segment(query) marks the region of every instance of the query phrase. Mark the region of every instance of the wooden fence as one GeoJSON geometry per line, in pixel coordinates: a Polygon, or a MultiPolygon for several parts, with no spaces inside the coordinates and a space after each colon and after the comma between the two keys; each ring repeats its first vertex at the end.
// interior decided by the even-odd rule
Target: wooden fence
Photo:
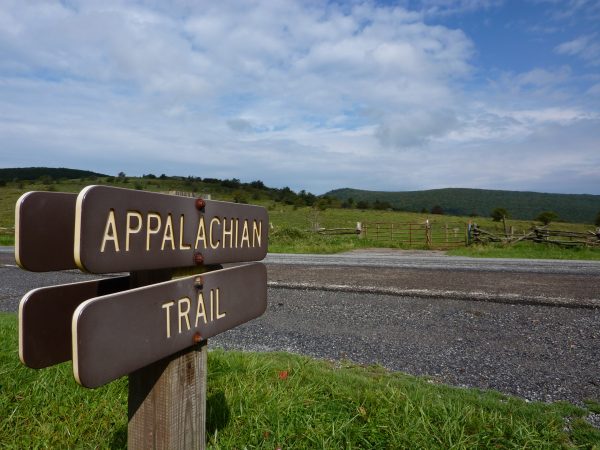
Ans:
{"type": "Polygon", "coordinates": [[[425,223],[400,223],[378,222],[368,222],[362,224],[361,235],[365,238],[386,242],[392,244],[398,244],[410,247],[429,248],[452,248],[466,245],[467,240],[466,227],[464,223],[439,223],[426,221],[425,223]]]}
{"type": "Polygon", "coordinates": [[[500,242],[508,245],[523,241],[530,241],[538,243],[554,244],[565,247],[585,246],[588,247],[600,247],[600,227],[594,231],[581,232],[558,230],[552,230],[545,227],[536,227],[527,232],[522,235],[506,234],[504,236],[491,233],[474,225],[472,229],[473,242],[481,243],[500,242]]]}

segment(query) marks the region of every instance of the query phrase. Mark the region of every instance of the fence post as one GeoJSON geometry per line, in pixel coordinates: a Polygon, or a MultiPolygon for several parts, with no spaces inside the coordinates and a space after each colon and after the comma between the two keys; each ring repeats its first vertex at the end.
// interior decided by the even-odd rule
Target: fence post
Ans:
{"type": "Polygon", "coordinates": [[[429,221],[427,218],[426,223],[425,230],[426,244],[428,248],[430,248],[432,244],[431,235],[431,230],[429,221]]]}

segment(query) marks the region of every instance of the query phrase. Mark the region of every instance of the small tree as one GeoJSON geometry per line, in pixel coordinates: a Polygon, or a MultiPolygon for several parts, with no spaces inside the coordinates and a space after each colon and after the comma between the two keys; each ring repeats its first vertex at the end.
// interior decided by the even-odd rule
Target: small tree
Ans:
{"type": "Polygon", "coordinates": [[[503,226],[505,235],[508,239],[509,234],[509,230],[506,223],[506,219],[509,218],[509,214],[507,210],[504,208],[495,208],[492,212],[491,216],[493,220],[498,222],[501,221],[503,222],[503,226]]]}
{"type": "Polygon", "coordinates": [[[236,190],[233,194],[233,200],[235,203],[246,204],[248,203],[248,199],[246,194],[244,191],[240,190],[236,190]]]}
{"type": "Polygon", "coordinates": [[[547,225],[554,221],[555,221],[559,218],[558,214],[552,211],[544,211],[537,216],[536,220],[540,221],[541,222],[545,225],[547,225]]]}
{"type": "Polygon", "coordinates": [[[504,208],[496,208],[492,211],[491,215],[492,219],[497,222],[502,221],[509,217],[509,215],[508,211],[504,208]]]}
{"type": "Polygon", "coordinates": [[[596,216],[595,221],[595,225],[599,227],[600,227],[600,211],[599,211],[596,216]]]}

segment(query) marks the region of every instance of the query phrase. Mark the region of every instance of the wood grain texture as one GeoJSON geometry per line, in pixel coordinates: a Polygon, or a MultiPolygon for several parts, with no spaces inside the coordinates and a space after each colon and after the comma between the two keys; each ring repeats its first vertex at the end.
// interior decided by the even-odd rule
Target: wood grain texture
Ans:
{"type": "Polygon", "coordinates": [[[129,404],[128,449],[205,449],[207,350],[206,340],[204,342],[133,373],[129,377],[129,404]]]}

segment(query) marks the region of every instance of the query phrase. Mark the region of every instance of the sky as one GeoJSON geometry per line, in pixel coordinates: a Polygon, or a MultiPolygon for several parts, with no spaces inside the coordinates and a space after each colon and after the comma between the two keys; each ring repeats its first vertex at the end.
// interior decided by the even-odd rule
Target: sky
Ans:
{"type": "Polygon", "coordinates": [[[50,166],[85,169],[113,175],[122,171],[131,176],[146,174],[261,180],[268,186],[322,194],[336,188],[400,191],[458,187],[565,193],[600,194],[600,0],[494,0],[302,1],[82,0],[44,1],[0,0],[0,167],[50,166]]]}

